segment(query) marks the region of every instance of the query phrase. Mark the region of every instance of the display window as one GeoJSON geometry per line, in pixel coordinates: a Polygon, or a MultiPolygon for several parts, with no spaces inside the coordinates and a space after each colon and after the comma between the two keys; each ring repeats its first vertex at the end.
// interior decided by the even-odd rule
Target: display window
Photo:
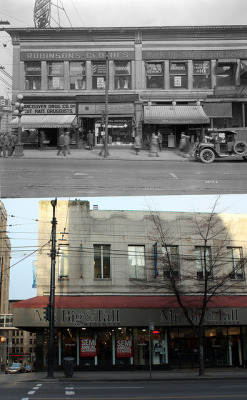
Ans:
{"type": "Polygon", "coordinates": [[[188,87],[188,73],[187,62],[175,62],[171,61],[170,64],[170,88],[173,89],[187,89],[188,87]]]}
{"type": "Polygon", "coordinates": [[[116,366],[117,365],[121,366],[128,365],[129,365],[133,363],[133,344],[132,329],[128,328],[119,328],[116,330],[115,341],[116,366]]]}
{"type": "Polygon", "coordinates": [[[146,88],[149,89],[164,89],[164,64],[159,62],[159,63],[145,63],[146,81],[146,88]]]}
{"type": "Polygon", "coordinates": [[[210,65],[210,61],[193,61],[193,88],[196,89],[210,89],[211,87],[211,78],[210,65]]]}
{"type": "Polygon", "coordinates": [[[105,61],[104,63],[93,62],[92,65],[92,88],[95,89],[100,90],[105,89],[106,81],[106,65],[105,61]]]}
{"type": "Polygon", "coordinates": [[[56,62],[50,62],[47,64],[48,72],[48,89],[56,89],[54,90],[64,89],[64,63],[56,62]]]}
{"type": "Polygon", "coordinates": [[[85,62],[70,62],[70,89],[73,90],[85,90],[86,88],[86,73],[85,62]]]}
{"type": "Polygon", "coordinates": [[[116,62],[114,63],[115,73],[115,89],[119,90],[124,89],[131,89],[131,79],[130,66],[130,62],[120,61],[122,62],[116,62]]]}
{"type": "Polygon", "coordinates": [[[247,60],[241,60],[240,63],[240,85],[246,86],[247,84],[247,60]]]}
{"type": "Polygon", "coordinates": [[[25,90],[40,90],[41,88],[41,62],[37,62],[39,61],[35,62],[25,62],[25,90]]]}
{"type": "Polygon", "coordinates": [[[236,72],[237,64],[238,63],[229,61],[225,60],[227,61],[218,61],[216,70],[217,80],[217,86],[222,86],[220,87],[234,85],[236,84],[236,72]]]}

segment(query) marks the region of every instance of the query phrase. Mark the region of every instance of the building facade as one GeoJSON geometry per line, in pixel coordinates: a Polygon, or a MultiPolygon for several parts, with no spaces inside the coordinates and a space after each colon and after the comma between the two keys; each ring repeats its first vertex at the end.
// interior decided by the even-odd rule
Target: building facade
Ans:
{"type": "Polygon", "coordinates": [[[8,330],[12,325],[12,316],[9,311],[9,290],[10,268],[10,264],[11,246],[10,241],[7,235],[7,213],[4,206],[0,200],[0,366],[1,370],[5,367],[5,363],[7,356],[7,334],[8,330]]]}
{"type": "MultiPolygon", "coordinates": [[[[54,358],[55,368],[61,368],[65,356],[75,357],[76,368],[114,369],[119,368],[146,368],[151,360],[154,368],[189,367],[198,366],[198,342],[194,332],[184,316],[173,293],[166,284],[169,272],[164,261],[164,245],[159,241],[152,212],[90,210],[90,203],[79,200],[56,202],[56,233],[57,253],[55,269],[55,337],[54,358]]],[[[247,358],[246,269],[246,215],[228,214],[216,214],[219,235],[207,241],[206,253],[211,265],[211,282],[216,283],[218,271],[229,270],[229,283],[219,295],[214,296],[209,303],[204,329],[205,351],[205,366],[245,366],[247,358]],[[215,254],[219,254],[219,246],[224,250],[224,257],[216,263],[215,254]],[[227,241],[223,242],[223,231],[227,233],[227,241]]],[[[187,302],[189,302],[193,319],[197,318],[196,309],[201,298],[203,270],[202,241],[195,228],[195,216],[203,222],[209,214],[175,213],[162,212],[157,214],[162,224],[169,234],[166,248],[174,265],[175,279],[179,280],[187,302]]],[[[37,297],[21,301],[14,305],[13,323],[16,328],[36,332],[36,370],[47,368],[48,323],[45,318],[44,309],[49,303],[51,267],[50,238],[53,209],[50,201],[41,201],[39,217],[39,253],[37,265],[37,297]]]]}
{"type": "MultiPolygon", "coordinates": [[[[109,88],[107,92],[107,105],[109,117],[108,126],[109,140],[112,145],[129,145],[136,134],[141,135],[144,147],[148,145],[151,133],[160,130],[164,149],[177,147],[182,132],[188,132],[192,145],[198,136],[203,136],[206,128],[246,128],[247,34],[247,26],[186,26],[180,27],[64,28],[10,28],[6,30],[12,38],[13,48],[13,101],[19,92],[23,94],[26,114],[22,117],[23,143],[38,143],[41,131],[45,131],[45,144],[50,147],[56,146],[59,132],[70,129],[72,145],[79,146],[86,141],[89,130],[94,131],[94,144],[100,144],[105,132],[104,117],[106,102],[106,81],[109,88]]],[[[14,120],[12,126],[17,127],[17,121],[14,120]]]]}

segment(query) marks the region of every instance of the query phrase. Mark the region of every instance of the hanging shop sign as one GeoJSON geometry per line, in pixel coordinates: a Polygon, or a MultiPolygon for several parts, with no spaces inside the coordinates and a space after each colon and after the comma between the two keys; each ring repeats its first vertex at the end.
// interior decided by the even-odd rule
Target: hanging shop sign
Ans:
{"type": "Polygon", "coordinates": [[[131,340],[117,340],[116,343],[116,356],[117,358],[124,357],[132,357],[133,355],[133,341],[131,340]]]}
{"type": "Polygon", "coordinates": [[[31,115],[50,114],[76,114],[76,105],[74,104],[70,104],[64,103],[66,104],[57,103],[59,104],[25,104],[24,111],[25,111],[25,115],[31,115]]]}
{"type": "MultiPolygon", "coordinates": [[[[21,52],[20,57],[21,61],[29,61],[48,60],[52,61],[61,60],[65,61],[90,60],[97,60],[101,61],[106,60],[106,52],[102,51],[95,51],[91,52],[85,51],[71,51],[36,51],[30,52],[32,51],[21,52]]],[[[109,60],[134,60],[135,55],[134,51],[109,51],[108,56],[109,60]]]]}
{"type": "Polygon", "coordinates": [[[97,343],[96,339],[86,338],[84,338],[80,340],[80,357],[92,357],[97,356],[97,343]]]}
{"type": "Polygon", "coordinates": [[[36,28],[45,28],[49,26],[50,25],[51,7],[51,0],[37,0],[35,1],[34,12],[34,23],[36,28]]]}

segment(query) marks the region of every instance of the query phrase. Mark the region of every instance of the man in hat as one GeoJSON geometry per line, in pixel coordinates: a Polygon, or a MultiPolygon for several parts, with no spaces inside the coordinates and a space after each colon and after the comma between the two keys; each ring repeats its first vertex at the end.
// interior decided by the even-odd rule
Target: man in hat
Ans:
{"type": "Polygon", "coordinates": [[[65,152],[64,134],[65,133],[61,133],[59,136],[58,143],[58,150],[57,154],[59,157],[61,150],[64,156],[66,155],[65,152]]]}

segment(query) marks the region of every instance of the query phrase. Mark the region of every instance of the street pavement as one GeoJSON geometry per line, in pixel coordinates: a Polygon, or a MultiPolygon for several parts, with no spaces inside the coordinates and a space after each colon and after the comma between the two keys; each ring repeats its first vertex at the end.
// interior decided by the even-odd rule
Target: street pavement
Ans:
{"type": "MultiPolygon", "coordinates": [[[[197,380],[247,380],[247,369],[243,368],[209,369],[205,369],[205,376],[199,376],[198,369],[183,369],[163,371],[154,371],[144,370],[114,371],[74,371],[73,376],[69,378],[65,377],[64,371],[54,371],[53,378],[47,378],[47,372],[38,372],[23,374],[18,374],[18,381],[22,381],[26,382],[30,381],[41,381],[54,382],[63,381],[102,382],[137,382],[153,380],[154,381],[158,381],[197,380]]],[[[0,382],[5,381],[11,375],[5,375],[2,371],[0,374],[0,382]]]]}

